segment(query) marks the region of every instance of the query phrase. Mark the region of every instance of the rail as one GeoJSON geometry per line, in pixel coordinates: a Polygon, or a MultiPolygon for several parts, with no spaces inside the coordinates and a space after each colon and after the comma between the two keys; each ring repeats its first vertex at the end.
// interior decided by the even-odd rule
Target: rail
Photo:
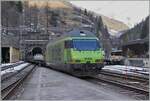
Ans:
{"type": "Polygon", "coordinates": [[[91,76],[92,79],[97,81],[109,83],[120,87],[123,88],[130,90],[136,91],[136,92],[144,94],[147,96],[149,96],[149,79],[144,77],[135,76],[131,75],[128,75],[116,73],[104,71],[100,71],[102,72],[98,75],[96,76],[91,76]]]}
{"type": "MultiPolygon", "coordinates": [[[[15,75],[16,75],[20,72],[22,71],[27,67],[31,65],[32,64],[29,64],[23,68],[19,70],[16,71],[18,72],[13,72],[2,75],[1,76],[1,82],[3,82],[5,80],[9,79],[15,75]]],[[[18,66],[18,65],[17,64],[17,66],[18,66]]]]}
{"type": "Polygon", "coordinates": [[[116,72],[115,73],[111,71],[105,70],[103,70],[99,73],[102,74],[107,75],[114,76],[122,78],[126,78],[131,80],[135,80],[143,82],[147,81],[148,83],[149,79],[149,76],[145,75],[139,76],[140,75],[127,74],[123,74],[116,72]]]}
{"type": "Polygon", "coordinates": [[[126,84],[125,83],[112,80],[108,79],[110,80],[106,79],[97,77],[92,77],[93,79],[99,82],[100,80],[100,82],[104,82],[115,85],[122,88],[134,91],[139,93],[144,94],[147,96],[149,96],[149,89],[145,90],[147,89],[145,89],[134,86],[126,84]]]}
{"type": "Polygon", "coordinates": [[[29,68],[25,71],[24,75],[23,75],[18,79],[11,83],[5,87],[4,86],[1,90],[1,98],[2,100],[6,100],[10,98],[14,93],[14,92],[16,89],[16,87],[17,89],[22,82],[23,84],[23,82],[28,76],[35,68],[35,64],[33,67],[29,68]]]}

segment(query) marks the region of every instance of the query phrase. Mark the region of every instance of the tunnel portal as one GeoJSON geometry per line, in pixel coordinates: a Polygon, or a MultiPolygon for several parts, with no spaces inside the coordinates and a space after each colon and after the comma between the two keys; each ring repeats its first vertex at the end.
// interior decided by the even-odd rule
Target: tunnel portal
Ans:
{"type": "Polygon", "coordinates": [[[32,54],[33,56],[37,54],[43,54],[42,49],[40,47],[36,47],[32,49],[32,54]]]}

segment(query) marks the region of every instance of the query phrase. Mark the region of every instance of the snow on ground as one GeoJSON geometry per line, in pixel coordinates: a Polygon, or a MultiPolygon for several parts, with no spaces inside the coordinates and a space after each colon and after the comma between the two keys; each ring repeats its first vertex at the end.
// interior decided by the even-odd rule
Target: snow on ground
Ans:
{"type": "Polygon", "coordinates": [[[4,63],[0,65],[0,67],[8,66],[11,65],[24,62],[25,61],[18,61],[20,62],[12,63],[4,63]]]}
{"type": "Polygon", "coordinates": [[[115,35],[119,32],[118,31],[111,29],[109,31],[110,35],[115,36],[117,36],[115,35]]]}
{"type": "Polygon", "coordinates": [[[144,74],[148,75],[149,73],[149,68],[137,67],[132,66],[118,65],[110,65],[106,66],[102,69],[107,70],[108,70],[120,72],[124,74],[126,73],[133,74],[138,74],[136,73],[144,74]]]}
{"type": "Polygon", "coordinates": [[[22,64],[18,66],[14,67],[14,71],[15,69],[17,71],[22,69],[28,65],[30,63],[26,63],[22,64]]]}
{"type": "Polygon", "coordinates": [[[16,63],[4,63],[6,64],[1,64],[0,67],[2,67],[15,64],[16,63]]]}
{"type": "Polygon", "coordinates": [[[16,72],[24,68],[28,65],[29,65],[29,63],[26,63],[22,64],[13,68],[10,68],[3,71],[1,71],[1,76],[7,73],[14,72],[16,72]]]}

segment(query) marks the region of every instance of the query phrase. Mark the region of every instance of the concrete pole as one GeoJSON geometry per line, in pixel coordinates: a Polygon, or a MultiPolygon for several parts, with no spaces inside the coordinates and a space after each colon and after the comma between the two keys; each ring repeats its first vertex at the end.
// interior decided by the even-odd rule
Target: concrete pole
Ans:
{"type": "Polygon", "coordinates": [[[13,48],[11,47],[9,47],[10,59],[9,58],[11,64],[13,61],[13,48]]]}
{"type": "MultiPolygon", "coordinates": [[[[1,38],[2,30],[1,19],[0,20],[0,66],[1,64],[2,58],[1,51],[2,47],[1,44],[2,46],[1,42],[1,38]]],[[[1,17],[1,13],[2,15],[1,10],[1,1],[0,4],[0,19],[1,17]]]]}
{"type": "MultiPolygon", "coordinates": [[[[24,17],[25,15],[24,15],[24,4],[23,4],[22,13],[20,19],[21,21],[20,21],[20,39],[19,39],[19,44],[20,44],[19,48],[20,48],[20,59],[23,60],[24,57],[23,56],[24,53],[23,53],[23,47],[22,47],[22,44],[23,44],[23,37],[22,38],[23,30],[24,30],[24,21],[25,20],[24,17]]],[[[24,3],[24,2],[23,2],[24,3]]]]}

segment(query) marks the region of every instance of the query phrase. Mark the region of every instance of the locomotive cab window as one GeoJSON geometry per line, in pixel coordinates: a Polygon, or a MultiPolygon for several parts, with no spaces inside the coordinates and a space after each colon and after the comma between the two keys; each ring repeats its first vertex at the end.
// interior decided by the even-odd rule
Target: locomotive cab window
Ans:
{"type": "Polygon", "coordinates": [[[66,40],[65,43],[65,48],[72,48],[73,46],[72,41],[70,40],[66,40]]]}
{"type": "Polygon", "coordinates": [[[88,50],[93,51],[99,49],[100,49],[100,45],[98,41],[95,39],[74,39],[73,42],[73,47],[78,50],[84,51],[88,50]]]}

